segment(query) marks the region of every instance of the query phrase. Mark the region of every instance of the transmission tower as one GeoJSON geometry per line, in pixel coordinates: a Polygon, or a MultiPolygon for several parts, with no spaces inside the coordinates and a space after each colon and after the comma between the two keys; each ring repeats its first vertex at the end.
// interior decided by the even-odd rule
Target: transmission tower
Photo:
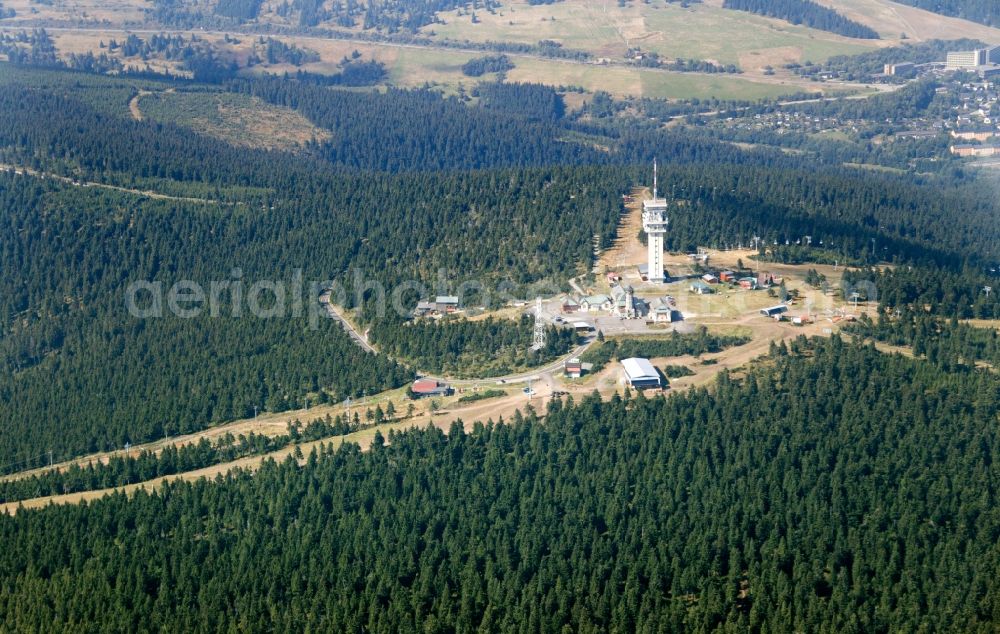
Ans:
{"type": "Polygon", "coordinates": [[[535,315],[535,319],[533,335],[533,341],[532,350],[540,350],[546,345],[546,338],[545,325],[542,319],[542,299],[540,296],[536,298],[535,315]]]}

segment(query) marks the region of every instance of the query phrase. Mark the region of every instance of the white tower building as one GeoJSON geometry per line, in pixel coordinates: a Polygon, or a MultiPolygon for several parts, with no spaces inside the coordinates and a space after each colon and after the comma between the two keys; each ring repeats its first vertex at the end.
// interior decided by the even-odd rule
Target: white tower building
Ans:
{"type": "Polygon", "coordinates": [[[668,224],[667,213],[667,199],[658,197],[657,180],[657,167],[654,159],[653,197],[643,201],[643,210],[642,214],[643,228],[647,235],[648,251],[648,281],[656,283],[664,282],[663,249],[663,239],[668,224]]]}

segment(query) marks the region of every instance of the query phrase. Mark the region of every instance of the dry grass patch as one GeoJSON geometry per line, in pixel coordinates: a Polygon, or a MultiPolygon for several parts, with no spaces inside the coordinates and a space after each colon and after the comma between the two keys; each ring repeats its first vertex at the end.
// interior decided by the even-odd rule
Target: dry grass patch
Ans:
{"type": "Polygon", "coordinates": [[[322,141],[330,138],[329,132],[315,126],[300,114],[290,109],[268,104],[255,97],[231,93],[177,92],[162,92],[143,95],[135,105],[143,117],[161,121],[170,121],[239,146],[268,148],[288,150],[298,148],[311,140],[322,141]]]}
{"type": "Polygon", "coordinates": [[[834,9],[849,18],[873,28],[884,38],[892,44],[898,44],[898,38],[904,33],[912,40],[975,38],[988,43],[1000,43],[1000,29],[990,27],[966,20],[944,16],[931,12],[886,0],[815,0],[820,3],[834,9]]]}

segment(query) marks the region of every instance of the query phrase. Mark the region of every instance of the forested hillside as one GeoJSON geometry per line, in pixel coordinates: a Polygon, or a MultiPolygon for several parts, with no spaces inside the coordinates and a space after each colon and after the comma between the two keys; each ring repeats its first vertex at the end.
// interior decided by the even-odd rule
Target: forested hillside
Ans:
{"type": "Polygon", "coordinates": [[[1000,4],[992,0],[897,0],[901,3],[945,15],[957,17],[992,26],[1000,26],[1000,4]]]}
{"type": "MultiPolygon", "coordinates": [[[[317,290],[309,284],[337,278],[348,290],[355,279],[391,286],[407,279],[433,281],[441,268],[449,277],[509,278],[514,285],[559,272],[575,273],[596,229],[610,235],[617,213],[615,180],[607,181],[608,191],[595,190],[585,171],[545,170],[510,174],[501,181],[490,175],[423,175],[376,182],[361,178],[335,179],[293,206],[276,200],[274,210],[207,209],[198,203],[167,202],[62,185],[44,185],[24,177],[0,176],[4,231],[19,240],[0,243],[4,314],[17,317],[4,327],[2,365],[18,374],[0,373],[2,460],[26,459],[52,449],[62,456],[198,429],[208,423],[251,415],[255,406],[276,411],[303,404],[305,395],[322,400],[394,387],[412,376],[380,357],[365,356],[329,319],[315,318],[317,290]],[[132,319],[125,310],[125,288],[135,280],[159,280],[167,291],[177,280],[195,280],[207,289],[211,281],[245,280],[245,289],[261,280],[276,280],[290,287],[281,318],[261,319],[234,315],[233,300],[225,293],[220,314],[192,318],[132,319]],[[568,207],[572,191],[581,203],[593,194],[594,225],[580,224],[577,241],[533,230],[537,210],[574,212],[580,223],[579,206],[568,207]],[[295,271],[302,268],[302,310],[297,318],[290,313],[295,271]],[[461,247],[460,234],[471,226],[480,227],[480,241],[461,247]],[[508,244],[512,225],[525,234],[518,244],[508,244]],[[524,244],[551,243],[548,255],[524,244]],[[359,217],[353,209],[372,209],[369,217],[359,217]],[[537,191],[541,204],[526,194],[537,191]],[[397,239],[404,229],[409,240],[397,239]]],[[[346,289],[342,300],[354,304],[358,296],[346,289]]]]}
{"type": "Polygon", "coordinates": [[[723,375],[715,387],[674,397],[553,404],[543,425],[530,417],[464,431],[455,424],[447,436],[432,428],[377,440],[368,454],[349,444],[306,461],[266,465],[255,475],[238,471],[221,481],[172,484],[153,495],[113,496],[89,505],[56,507],[0,518],[1,617],[4,629],[27,630],[82,625],[98,630],[165,630],[508,631],[514,630],[621,631],[991,631],[1000,617],[997,474],[992,462],[1000,441],[996,427],[998,378],[987,372],[957,374],[834,339],[778,348],[743,379],[723,375]]]}
{"type": "MultiPolygon", "coordinates": [[[[436,13],[471,4],[474,9],[488,10],[498,5],[495,0],[475,1],[471,3],[453,0],[380,0],[369,2],[350,0],[344,2],[326,3],[316,0],[284,0],[273,9],[277,15],[303,27],[312,27],[324,22],[331,22],[342,27],[360,27],[366,29],[379,29],[393,32],[402,29],[412,31],[437,20],[436,13]]],[[[207,10],[207,5],[181,0],[154,0],[148,14],[163,25],[182,28],[201,27],[221,27],[254,20],[260,12],[262,0],[220,0],[214,6],[214,10],[207,10]]]]}
{"type": "MultiPolygon", "coordinates": [[[[56,67],[53,38],[42,31],[0,38],[0,45],[19,64],[0,64],[0,475],[107,450],[107,461],[0,479],[0,502],[177,478],[159,488],[0,516],[0,631],[318,632],[995,632],[1000,621],[1000,230],[993,182],[949,154],[947,132],[901,142],[893,137],[897,118],[927,128],[961,103],[922,81],[869,99],[770,102],[614,102],[606,95],[505,80],[510,60],[491,56],[470,60],[468,80],[449,97],[434,90],[371,87],[401,68],[347,53],[332,79],[298,68],[331,42],[294,47],[255,34],[244,52],[290,66],[294,75],[238,75],[233,59],[214,57],[201,35],[133,37],[107,44],[139,59],[156,47],[193,80],[122,68],[106,57],[71,58],[74,71],[56,67]],[[735,269],[771,268],[770,262],[808,264],[807,289],[787,265],[772,265],[801,296],[794,310],[830,317],[807,330],[830,337],[786,339],[793,329],[756,313],[768,294],[731,290],[695,301],[669,336],[639,337],[643,324],[606,324],[590,346],[559,318],[545,328],[546,346],[532,350],[535,320],[522,306],[536,296],[607,292],[599,286],[616,242],[619,258],[635,236],[618,236],[626,202],[658,160],[659,192],[669,200],[668,250],[758,245],[735,269]],[[603,366],[630,357],[712,356],[657,362],[666,377],[689,377],[654,397],[621,389],[603,366]],[[115,450],[253,416],[351,399],[346,410],[304,424],[272,415],[128,453],[115,450]],[[519,386],[492,386],[524,371],[545,417],[529,408],[505,419],[450,426],[439,407],[511,413],[520,402],[519,386]],[[447,375],[462,397],[433,400],[425,408],[397,400],[417,374],[447,375]],[[459,294],[467,313],[412,319],[417,301],[459,294]],[[587,377],[563,381],[543,365],[573,353],[590,365],[587,377]],[[282,151],[247,132],[295,120],[282,151]],[[814,295],[841,312],[852,301],[872,315],[833,324],[837,312],[812,305],[814,295]],[[428,420],[428,428],[393,434],[367,429],[392,419],[392,428],[428,420]],[[211,137],[197,113],[210,113],[227,128],[211,137]],[[304,456],[302,441],[336,440],[304,456]],[[357,341],[329,313],[357,326],[357,341]]],[[[323,24],[377,32],[361,39],[432,25],[441,9],[477,23],[476,11],[526,12],[490,0],[153,0],[151,17],[170,25],[257,29],[263,15],[280,18],[283,31],[323,24]]],[[[861,38],[875,33],[812,1],[726,0],[724,4],[861,38]]],[[[969,42],[929,43],[832,61],[827,65],[864,77],[910,53],[915,62],[969,42]]],[[[519,49],[578,55],[552,41],[519,49]]]]}
{"type": "Polygon", "coordinates": [[[594,233],[611,240],[620,208],[620,193],[632,179],[625,171],[557,168],[484,172],[429,172],[389,177],[338,173],[307,156],[239,149],[176,126],[135,121],[90,107],[91,94],[21,84],[0,91],[4,161],[90,180],[154,189],[210,201],[160,199],[5,174],[0,176],[4,234],[15,238],[0,242],[3,284],[0,392],[6,405],[0,413],[0,464],[56,458],[199,429],[210,423],[253,415],[255,409],[280,410],[402,385],[413,372],[361,352],[334,323],[317,316],[315,281],[336,280],[345,291],[338,298],[349,306],[360,302],[352,287],[373,282],[388,289],[402,281],[436,282],[440,270],[456,285],[465,279],[510,280],[512,290],[537,278],[575,275],[589,258],[594,233]],[[228,293],[217,316],[206,310],[196,318],[134,319],[125,311],[126,286],[141,280],[158,281],[165,292],[179,280],[194,280],[207,290],[211,283],[276,281],[290,286],[282,318],[259,319],[236,313],[228,293]],[[300,311],[290,316],[292,292],[299,293],[300,311]],[[479,237],[474,243],[463,238],[473,229],[479,237]]]}
{"type": "Polygon", "coordinates": [[[879,39],[878,33],[869,27],[845,17],[834,10],[810,0],[724,0],[723,4],[725,8],[741,10],[782,19],[795,24],[803,24],[810,27],[850,37],[868,39],[879,39]]]}
{"type": "Polygon", "coordinates": [[[985,291],[995,277],[988,272],[969,269],[959,272],[937,269],[902,267],[894,269],[876,267],[872,269],[844,272],[843,283],[850,286],[877,289],[877,297],[870,298],[879,301],[883,312],[902,310],[912,313],[922,313],[945,317],[1000,319],[1000,301],[995,295],[985,291]]]}
{"type": "MultiPolygon", "coordinates": [[[[0,366],[11,370],[0,375],[0,465],[120,446],[252,414],[255,407],[274,410],[401,385],[413,371],[366,357],[326,319],[313,329],[306,310],[299,319],[248,320],[223,310],[219,318],[134,320],[125,312],[124,291],[135,280],[159,281],[166,292],[178,280],[231,281],[279,280],[289,283],[301,268],[304,305],[314,307],[317,291],[308,282],[336,281],[342,291],[334,301],[363,310],[356,316],[387,344],[405,332],[386,317],[369,282],[386,288],[411,279],[431,293],[455,291],[462,282],[507,283],[522,300],[539,279],[557,288],[592,265],[594,236],[604,248],[614,239],[624,191],[649,180],[648,165],[659,157],[663,192],[686,203],[673,210],[667,248],[682,250],[763,239],[765,246],[801,241],[807,236],[830,257],[861,262],[929,263],[956,274],[965,265],[981,271],[1000,254],[993,193],[970,180],[860,172],[772,151],[745,152],[729,143],[639,123],[588,124],[559,118],[551,95],[536,88],[486,89],[477,107],[422,91],[347,92],[293,80],[240,81],[229,87],[295,109],[332,133],[329,141],[293,153],[237,148],[179,125],[132,120],[126,105],[136,90],[190,89],[194,86],[69,73],[19,70],[3,75],[0,93],[0,161],[74,179],[156,192],[177,198],[158,198],[25,176],[0,176],[3,222],[0,366]]],[[[433,366],[498,355],[507,337],[461,336],[465,350],[442,356],[438,347],[412,348],[405,338],[392,344],[403,357],[434,359],[433,366]]],[[[411,292],[404,310],[421,298],[411,292]]]]}
{"type": "MultiPolygon", "coordinates": [[[[556,126],[469,108],[456,98],[442,99],[436,92],[391,90],[387,94],[332,92],[321,87],[272,79],[236,82],[231,89],[254,95],[271,103],[293,107],[317,125],[331,131],[334,140],[318,148],[319,152],[332,163],[358,168],[390,170],[437,169],[471,169],[500,166],[578,163],[591,163],[603,159],[598,152],[585,144],[566,142],[556,126]],[[404,140],[398,137],[404,130],[404,140]]],[[[507,104],[518,103],[523,94],[500,95],[507,104]]],[[[549,95],[550,115],[538,119],[551,120],[557,112],[549,95]]]]}
{"type": "Polygon", "coordinates": [[[391,318],[378,321],[369,334],[386,354],[405,359],[422,370],[449,375],[462,374],[466,376],[502,376],[532,365],[539,365],[569,351],[576,342],[576,335],[571,329],[549,326],[546,330],[546,345],[539,350],[532,350],[533,318],[523,314],[518,320],[488,319],[476,321],[460,320],[444,320],[436,323],[424,320],[409,324],[391,318]]]}

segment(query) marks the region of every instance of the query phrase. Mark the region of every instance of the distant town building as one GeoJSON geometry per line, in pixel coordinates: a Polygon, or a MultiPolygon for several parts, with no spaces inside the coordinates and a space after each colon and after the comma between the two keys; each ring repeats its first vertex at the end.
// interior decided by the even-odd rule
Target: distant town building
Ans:
{"type": "Polygon", "coordinates": [[[979,66],[987,64],[987,51],[990,49],[978,49],[970,51],[958,51],[948,52],[946,58],[946,68],[951,69],[973,69],[979,66]]]}
{"type": "Polygon", "coordinates": [[[994,138],[997,134],[993,131],[953,131],[950,132],[953,138],[965,140],[985,141],[994,138]]]}
{"type": "Polygon", "coordinates": [[[981,66],[976,69],[980,77],[985,80],[991,80],[1000,77],[1000,65],[990,64],[991,65],[981,66]]]}
{"type": "Polygon", "coordinates": [[[909,75],[915,72],[915,64],[911,62],[901,62],[903,63],[889,64],[884,65],[884,74],[890,76],[904,76],[909,75]]]}
{"type": "Polygon", "coordinates": [[[961,157],[990,157],[1000,155],[1000,146],[988,145],[955,145],[950,148],[951,153],[961,157]]]}
{"type": "Polygon", "coordinates": [[[622,378],[624,383],[632,387],[640,389],[655,388],[660,388],[662,384],[660,376],[656,369],[647,359],[641,358],[629,358],[621,361],[623,373],[622,378]]]}
{"type": "Polygon", "coordinates": [[[778,305],[761,309],[760,312],[763,315],[769,317],[776,317],[781,315],[787,312],[788,308],[785,304],[778,305]]]}
{"type": "Polygon", "coordinates": [[[922,129],[920,130],[905,130],[894,133],[896,136],[902,138],[932,138],[939,135],[939,131],[934,129],[922,129]]]}

